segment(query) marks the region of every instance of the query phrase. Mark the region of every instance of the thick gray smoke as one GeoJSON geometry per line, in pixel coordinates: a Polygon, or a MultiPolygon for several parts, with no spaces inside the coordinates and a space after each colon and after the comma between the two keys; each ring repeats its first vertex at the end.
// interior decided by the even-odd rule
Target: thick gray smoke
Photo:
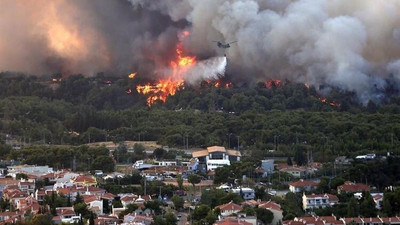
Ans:
{"type": "Polygon", "coordinates": [[[61,0],[57,1],[37,0],[33,2],[28,0],[2,0],[0,4],[0,70],[12,70],[38,74],[47,73],[83,73],[89,75],[102,71],[128,74],[133,71],[153,76],[155,68],[165,68],[173,57],[174,49],[178,41],[177,34],[185,29],[192,33],[183,44],[190,54],[202,59],[221,56],[226,53],[229,61],[227,71],[234,78],[248,82],[262,81],[268,78],[287,79],[319,86],[332,86],[356,92],[362,102],[379,98],[379,90],[386,88],[388,77],[398,88],[400,80],[400,0],[379,1],[375,0],[178,0],[61,0]],[[212,40],[231,41],[239,41],[226,50],[219,49],[212,40]]]}
{"type": "Polygon", "coordinates": [[[202,80],[216,79],[219,76],[224,75],[227,64],[227,60],[226,57],[214,57],[204,60],[198,62],[183,75],[184,80],[192,84],[195,84],[202,80]]]}
{"type": "Polygon", "coordinates": [[[385,78],[392,76],[400,80],[400,1],[396,0],[377,1],[373,0],[221,0],[160,0],[156,1],[136,0],[130,0],[135,5],[141,5],[151,10],[156,10],[169,16],[174,20],[185,19],[190,22],[192,35],[189,43],[194,53],[201,54],[208,54],[216,50],[210,44],[211,40],[220,39],[226,41],[238,41],[236,45],[230,48],[227,52],[230,61],[229,72],[244,74],[247,80],[250,76],[255,80],[269,78],[287,79],[311,84],[317,87],[321,85],[339,87],[346,90],[355,91],[362,102],[379,97],[376,90],[382,90],[386,86],[385,78]]]}

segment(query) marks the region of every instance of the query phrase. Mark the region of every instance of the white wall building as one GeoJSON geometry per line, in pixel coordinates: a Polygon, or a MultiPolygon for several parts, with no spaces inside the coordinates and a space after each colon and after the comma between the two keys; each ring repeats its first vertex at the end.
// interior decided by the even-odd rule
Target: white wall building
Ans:
{"type": "Polygon", "coordinates": [[[303,199],[303,210],[306,210],[318,208],[323,208],[330,207],[338,203],[339,201],[338,197],[336,195],[326,194],[317,194],[307,195],[303,194],[302,201],[303,199]]]}
{"type": "Polygon", "coordinates": [[[211,171],[209,170],[214,170],[219,167],[222,167],[226,165],[230,165],[232,161],[233,162],[240,161],[241,155],[240,151],[234,150],[226,150],[225,147],[221,146],[212,146],[204,150],[197,151],[192,153],[193,158],[197,159],[200,166],[196,169],[211,171]]]}
{"type": "Polygon", "coordinates": [[[232,192],[243,196],[241,197],[245,200],[250,200],[255,198],[255,193],[254,189],[248,188],[235,188],[237,189],[232,189],[232,192]]]}
{"type": "Polygon", "coordinates": [[[8,171],[8,175],[12,176],[14,179],[16,176],[16,174],[21,173],[33,175],[37,176],[41,176],[45,174],[52,173],[53,173],[53,168],[52,168],[48,166],[44,166],[28,165],[19,165],[17,166],[9,166],[7,167],[8,171]]]}

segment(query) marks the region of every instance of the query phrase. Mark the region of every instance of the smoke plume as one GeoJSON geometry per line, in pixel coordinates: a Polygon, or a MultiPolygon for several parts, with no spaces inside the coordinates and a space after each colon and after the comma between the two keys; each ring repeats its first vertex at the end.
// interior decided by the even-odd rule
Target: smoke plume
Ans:
{"type": "MultiPolygon", "coordinates": [[[[227,71],[234,79],[250,82],[262,81],[268,78],[286,79],[310,84],[315,86],[336,87],[356,92],[361,101],[379,100],[380,92],[388,85],[400,86],[400,1],[396,0],[377,1],[373,0],[175,0],[96,0],[64,0],[54,1],[38,0],[33,2],[26,0],[2,0],[0,4],[0,70],[12,70],[38,74],[49,73],[80,73],[91,75],[101,71],[128,74],[133,71],[149,76],[154,76],[154,68],[165,66],[173,56],[173,49],[178,40],[177,34],[184,29],[189,30],[191,34],[184,44],[189,53],[201,59],[207,59],[215,56],[220,57],[226,53],[229,61],[227,71]],[[230,49],[220,49],[212,42],[217,40],[225,42],[237,41],[230,49]]],[[[191,73],[198,70],[190,70],[184,78],[189,79],[191,73]]],[[[201,68],[205,70],[210,68],[206,62],[201,68]]],[[[200,77],[210,74],[204,71],[200,77]]]]}
{"type": "Polygon", "coordinates": [[[227,65],[227,62],[226,57],[212,57],[212,58],[204,60],[198,62],[184,74],[184,80],[192,84],[195,84],[202,80],[216,79],[218,76],[223,75],[225,74],[225,70],[227,65]]]}

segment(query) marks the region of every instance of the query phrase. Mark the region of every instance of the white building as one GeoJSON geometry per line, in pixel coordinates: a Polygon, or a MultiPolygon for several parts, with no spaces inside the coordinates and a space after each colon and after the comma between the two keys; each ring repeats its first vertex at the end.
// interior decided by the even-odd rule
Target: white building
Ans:
{"type": "Polygon", "coordinates": [[[52,168],[48,166],[44,166],[28,165],[19,165],[17,166],[9,166],[7,167],[8,171],[8,175],[12,176],[14,179],[16,176],[16,174],[21,173],[38,176],[38,177],[49,173],[53,173],[53,168],[52,168]]]}
{"type": "Polygon", "coordinates": [[[336,195],[326,194],[315,194],[307,195],[303,194],[302,201],[303,199],[303,210],[306,210],[318,208],[323,208],[330,207],[338,203],[339,201],[338,197],[336,195]]]}
{"type": "Polygon", "coordinates": [[[241,195],[244,200],[250,200],[255,198],[255,191],[253,189],[249,188],[235,188],[237,189],[232,189],[232,192],[237,194],[241,195]]]}
{"type": "Polygon", "coordinates": [[[175,166],[177,165],[176,161],[159,161],[157,162],[158,166],[175,166]]]}
{"type": "Polygon", "coordinates": [[[308,192],[312,191],[316,189],[318,185],[318,183],[313,181],[308,180],[304,180],[300,179],[299,181],[289,183],[289,190],[294,193],[304,192],[304,191],[308,192]]]}
{"type": "Polygon", "coordinates": [[[230,165],[232,161],[233,162],[240,161],[241,155],[240,151],[234,150],[226,150],[225,147],[221,146],[212,146],[204,150],[197,151],[192,153],[193,158],[197,159],[199,165],[197,169],[209,171],[210,170],[214,170],[219,167],[222,167],[226,165],[230,165]]]}

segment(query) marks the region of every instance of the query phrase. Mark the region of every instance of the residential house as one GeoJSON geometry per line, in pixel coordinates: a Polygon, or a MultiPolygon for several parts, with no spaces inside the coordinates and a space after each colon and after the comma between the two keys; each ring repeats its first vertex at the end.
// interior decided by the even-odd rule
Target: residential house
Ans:
{"type": "Polygon", "coordinates": [[[99,216],[94,220],[94,224],[97,225],[112,225],[119,224],[120,222],[118,218],[119,217],[105,215],[101,215],[99,216]]]}
{"type": "Polygon", "coordinates": [[[233,201],[230,201],[229,203],[217,206],[220,210],[221,212],[221,216],[225,217],[230,216],[233,214],[237,214],[238,213],[243,209],[240,205],[233,203],[233,201]]]}
{"type": "Polygon", "coordinates": [[[250,200],[255,198],[255,193],[254,189],[250,188],[237,188],[230,190],[234,193],[241,195],[241,197],[245,200],[250,200]]]}
{"type": "Polygon", "coordinates": [[[6,212],[0,212],[0,223],[14,223],[18,221],[21,221],[24,216],[24,213],[22,212],[17,211],[13,212],[9,211],[4,211],[6,212]]]}
{"type": "Polygon", "coordinates": [[[102,215],[103,213],[103,200],[99,197],[101,196],[91,195],[82,195],[82,197],[85,203],[88,207],[88,209],[97,215],[102,215]]]}
{"type": "Polygon", "coordinates": [[[138,198],[138,196],[133,194],[129,194],[122,196],[120,199],[122,204],[124,208],[128,208],[126,207],[130,204],[134,204],[136,199],[138,198]]]}
{"type": "Polygon", "coordinates": [[[272,212],[274,216],[272,221],[271,224],[277,224],[282,221],[283,217],[283,210],[281,210],[281,206],[275,202],[273,201],[269,201],[267,202],[263,202],[257,206],[259,207],[257,208],[263,208],[268,210],[272,212]]]}
{"type": "Polygon", "coordinates": [[[212,146],[204,150],[197,151],[192,153],[192,157],[197,159],[198,163],[198,167],[196,167],[200,170],[214,170],[219,167],[222,167],[226,165],[230,165],[232,161],[233,162],[240,161],[241,155],[240,151],[234,150],[227,150],[222,146],[212,146]]]}
{"type": "Polygon", "coordinates": [[[350,167],[352,163],[354,160],[350,158],[348,158],[345,156],[339,156],[337,157],[336,158],[334,164],[337,168],[343,168],[350,167]]]}
{"type": "Polygon", "coordinates": [[[253,224],[245,221],[245,220],[238,218],[224,218],[222,221],[218,221],[213,224],[214,225],[251,225],[253,224]]]}
{"type": "Polygon", "coordinates": [[[289,190],[294,193],[304,192],[304,191],[308,192],[312,191],[316,189],[318,185],[318,183],[314,181],[306,180],[301,179],[301,180],[294,182],[289,183],[289,190]]]}
{"type": "Polygon", "coordinates": [[[380,210],[382,209],[383,200],[384,194],[382,193],[371,193],[371,197],[372,196],[375,203],[377,209],[380,210]]]}
{"type": "Polygon", "coordinates": [[[353,193],[367,191],[369,192],[370,191],[370,187],[367,185],[360,183],[355,183],[350,181],[346,181],[343,185],[338,186],[337,189],[338,194],[347,193],[353,193]]]}
{"type": "Polygon", "coordinates": [[[302,178],[306,176],[307,174],[307,169],[304,167],[300,167],[292,166],[290,167],[282,168],[282,169],[278,171],[283,172],[285,172],[291,174],[293,177],[298,178],[302,178]]]}
{"type": "Polygon", "coordinates": [[[124,216],[124,218],[123,223],[120,225],[150,225],[153,221],[153,220],[152,216],[148,215],[140,215],[135,213],[131,213],[124,216]]]}
{"type": "Polygon", "coordinates": [[[339,201],[338,197],[336,195],[328,194],[315,194],[307,195],[303,194],[302,201],[303,199],[303,210],[313,209],[318,208],[323,208],[330,207],[338,203],[339,201]]]}
{"type": "Polygon", "coordinates": [[[95,177],[93,176],[88,176],[80,175],[71,179],[71,183],[72,183],[78,186],[97,186],[97,182],[95,177]]]}
{"type": "Polygon", "coordinates": [[[33,175],[39,177],[45,174],[52,173],[54,169],[48,166],[44,166],[28,165],[19,165],[17,166],[8,166],[8,175],[13,177],[15,178],[17,173],[23,173],[29,175],[33,175]]]}
{"type": "Polygon", "coordinates": [[[358,217],[350,218],[352,217],[340,218],[339,219],[334,216],[320,216],[322,217],[314,216],[309,217],[300,217],[293,220],[283,221],[282,224],[285,225],[400,225],[400,217],[370,217],[366,218],[358,217]]]}
{"type": "Polygon", "coordinates": [[[58,216],[60,216],[60,220],[63,221],[67,221],[74,217],[75,215],[76,217],[76,214],[73,207],[57,207],[56,210],[58,216]]]}
{"type": "Polygon", "coordinates": [[[35,182],[25,180],[21,180],[18,184],[19,189],[24,192],[28,194],[29,195],[34,193],[35,187],[35,182]]]}

